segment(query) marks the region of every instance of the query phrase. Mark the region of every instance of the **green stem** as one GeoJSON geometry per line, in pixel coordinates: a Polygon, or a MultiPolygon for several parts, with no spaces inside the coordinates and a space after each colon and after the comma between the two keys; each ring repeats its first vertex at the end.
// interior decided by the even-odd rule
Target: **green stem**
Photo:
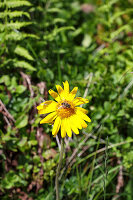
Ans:
{"type": "Polygon", "coordinates": [[[64,146],[64,140],[62,137],[61,142],[61,148],[60,153],[59,162],[56,173],[55,185],[56,191],[56,200],[60,200],[59,195],[59,176],[62,163],[63,158],[64,146]]]}

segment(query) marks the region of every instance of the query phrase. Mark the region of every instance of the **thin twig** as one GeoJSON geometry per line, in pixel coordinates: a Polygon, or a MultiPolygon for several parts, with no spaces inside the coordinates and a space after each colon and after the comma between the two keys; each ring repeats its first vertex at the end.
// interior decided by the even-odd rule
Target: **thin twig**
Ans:
{"type": "Polygon", "coordinates": [[[7,117],[5,115],[4,118],[8,126],[12,126],[11,125],[7,117]]]}
{"type": "Polygon", "coordinates": [[[119,173],[117,179],[116,192],[116,194],[113,198],[113,200],[114,200],[118,199],[121,188],[124,186],[123,172],[123,166],[121,165],[121,161],[118,157],[118,163],[117,161],[118,165],[120,165],[119,173]]]}
{"type": "Polygon", "coordinates": [[[122,98],[127,94],[128,90],[132,87],[133,83],[133,80],[131,81],[130,82],[124,90],[123,92],[120,96],[120,98],[122,98]]]}
{"type": "Polygon", "coordinates": [[[0,99],[0,103],[1,107],[2,107],[1,111],[4,115],[5,117],[5,115],[14,122],[15,122],[15,120],[11,114],[10,114],[1,100],[0,99]],[[3,108],[4,112],[2,112],[2,110],[3,108]]]}
{"type": "Polygon", "coordinates": [[[20,72],[21,75],[26,82],[27,82],[30,92],[31,96],[30,94],[31,98],[33,98],[34,94],[34,92],[32,88],[30,77],[26,74],[22,72],[20,72]]]}
{"type": "Polygon", "coordinates": [[[88,90],[90,86],[92,80],[93,74],[94,73],[90,73],[89,75],[89,79],[84,93],[83,98],[87,98],[86,97],[88,93],[88,90]]]}
{"type": "Polygon", "coordinates": [[[59,140],[58,135],[56,135],[56,139],[59,150],[61,151],[61,145],[59,140]]]}

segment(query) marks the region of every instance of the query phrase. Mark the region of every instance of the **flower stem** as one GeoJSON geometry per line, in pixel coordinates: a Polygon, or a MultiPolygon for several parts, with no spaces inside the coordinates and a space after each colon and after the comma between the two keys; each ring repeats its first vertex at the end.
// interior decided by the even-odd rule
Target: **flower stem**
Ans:
{"type": "Polygon", "coordinates": [[[64,140],[65,139],[61,138],[61,148],[60,153],[59,162],[56,173],[55,185],[56,191],[56,200],[60,200],[59,195],[59,176],[62,163],[63,158],[64,146],[64,140]]]}

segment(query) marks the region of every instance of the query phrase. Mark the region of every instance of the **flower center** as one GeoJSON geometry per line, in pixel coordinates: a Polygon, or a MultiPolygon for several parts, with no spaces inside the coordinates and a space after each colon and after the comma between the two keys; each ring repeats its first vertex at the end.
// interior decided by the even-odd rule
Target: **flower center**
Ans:
{"type": "Polygon", "coordinates": [[[57,112],[58,116],[60,116],[62,118],[67,118],[74,114],[75,112],[75,108],[72,102],[64,100],[60,102],[59,102],[57,106],[57,112]]]}

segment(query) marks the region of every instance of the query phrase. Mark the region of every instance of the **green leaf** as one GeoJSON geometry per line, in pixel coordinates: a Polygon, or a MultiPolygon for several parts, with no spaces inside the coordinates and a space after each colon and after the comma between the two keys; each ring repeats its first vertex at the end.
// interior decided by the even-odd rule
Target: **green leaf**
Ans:
{"type": "Polygon", "coordinates": [[[57,8],[49,8],[47,11],[47,12],[52,13],[57,13],[55,12],[60,13],[63,11],[61,9],[57,8]]]}
{"type": "Polygon", "coordinates": [[[37,143],[37,140],[32,140],[28,141],[29,146],[33,146],[37,145],[38,141],[37,143]]]}
{"type": "Polygon", "coordinates": [[[19,46],[16,47],[14,52],[18,55],[23,57],[29,60],[33,60],[32,61],[34,60],[32,56],[30,54],[28,50],[23,47],[19,46]]]}
{"type": "Polygon", "coordinates": [[[36,71],[36,70],[32,65],[25,61],[16,61],[14,64],[15,68],[16,67],[24,68],[31,71],[36,71]]]}
{"type": "Polygon", "coordinates": [[[28,115],[23,115],[19,117],[16,121],[16,126],[17,128],[21,128],[25,127],[28,123],[28,115]]]}
{"type": "Polygon", "coordinates": [[[33,162],[37,164],[38,163],[40,162],[40,157],[37,155],[36,154],[33,158],[33,162]]]}
{"type": "Polygon", "coordinates": [[[22,85],[20,85],[16,87],[16,93],[20,94],[24,92],[26,89],[26,87],[22,85]]]}
{"type": "Polygon", "coordinates": [[[0,79],[0,83],[5,83],[6,86],[10,85],[10,79],[8,75],[3,75],[0,79]]]}
{"type": "Polygon", "coordinates": [[[17,145],[20,147],[26,146],[25,145],[27,141],[27,137],[23,137],[18,143],[17,145]]]}
{"type": "Polygon", "coordinates": [[[110,111],[111,107],[111,106],[110,102],[106,102],[108,101],[104,102],[104,107],[105,111],[110,111]]]}
{"type": "Polygon", "coordinates": [[[92,40],[90,36],[91,35],[86,34],[84,37],[83,41],[82,42],[82,46],[86,47],[86,48],[90,46],[92,40]]]}
{"type": "Polygon", "coordinates": [[[124,110],[121,110],[117,113],[117,117],[120,117],[125,115],[125,111],[124,110]]]}

